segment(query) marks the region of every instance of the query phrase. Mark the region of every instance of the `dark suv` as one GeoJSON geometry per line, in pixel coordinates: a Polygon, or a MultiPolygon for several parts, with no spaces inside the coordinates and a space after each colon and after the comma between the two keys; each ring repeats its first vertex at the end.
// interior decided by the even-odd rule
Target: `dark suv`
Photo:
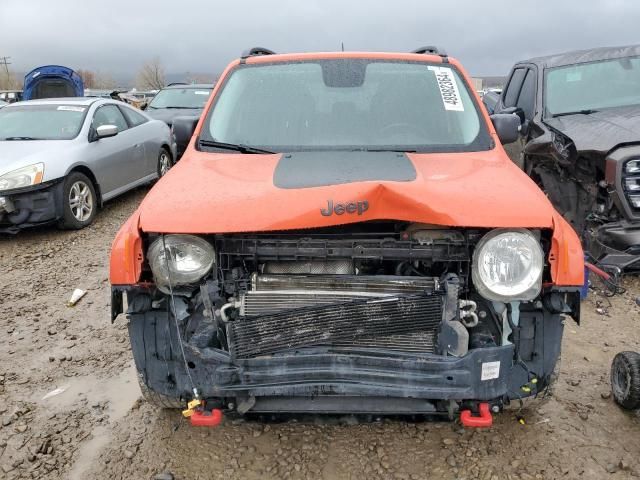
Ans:
{"type": "MultiPolygon", "coordinates": [[[[145,110],[148,115],[155,119],[164,121],[171,128],[175,118],[184,116],[191,117],[196,121],[200,116],[213,88],[214,84],[172,84],[159,92],[148,105],[145,110]]],[[[177,154],[179,158],[186,148],[187,144],[177,143],[177,154]]]]}
{"type": "Polygon", "coordinates": [[[511,158],[541,186],[552,202],[582,237],[586,250],[602,264],[628,270],[640,270],[640,46],[592,49],[536,58],[516,63],[509,75],[505,90],[495,105],[490,96],[484,100],[490,113],[516,113],[523,119],[518,141],[505,147],[511,158]]]}

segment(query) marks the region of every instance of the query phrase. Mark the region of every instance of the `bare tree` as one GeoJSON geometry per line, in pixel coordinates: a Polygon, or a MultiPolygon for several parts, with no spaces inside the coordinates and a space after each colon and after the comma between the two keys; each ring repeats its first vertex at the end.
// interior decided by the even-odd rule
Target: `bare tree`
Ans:
{"type": "Polygon", "coordinates": [[[164,69],[158,57],[156,57],[143,65],[137,76],[136,85],[140,88],[144,89],[157,90],[162,89],[165,85],[165,74],[164,69]]]}
{"type": "Polygon", "coordinates": [[[94,71],[83,69],[79,69],[75,72],[81,77],[85,88],[96,88],[95,75],[94,71]]]}
{"type": "Polygon", "coordinates": [[[21,88],[22,82],[18,79],[14,73],[10,72],[8,73],[0,70],[0,90],[11,90],[21,88]]]}

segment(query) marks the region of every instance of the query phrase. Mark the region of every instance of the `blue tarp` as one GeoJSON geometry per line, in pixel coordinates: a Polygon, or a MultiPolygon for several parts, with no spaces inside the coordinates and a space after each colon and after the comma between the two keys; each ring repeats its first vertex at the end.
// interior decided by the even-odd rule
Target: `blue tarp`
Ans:
{"type": "Polygon", "coordinates": [[[76,72],[67,67],[55,65],[48,65],[36,68],[27,74],[24,79],[23,100],[43,98],[70,97],[80,97],[84,96],[84,88],[82,80],[76,72]]]}

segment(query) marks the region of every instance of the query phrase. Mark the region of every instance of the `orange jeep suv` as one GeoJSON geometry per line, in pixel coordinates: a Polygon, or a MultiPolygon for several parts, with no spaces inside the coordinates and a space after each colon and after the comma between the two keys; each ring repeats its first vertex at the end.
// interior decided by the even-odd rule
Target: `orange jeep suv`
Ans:
{"type": "Polygon", "coordinates": [[[432,46],[409,53],[344,53],[277,54],[255,47],[228,66],[217,84],[200,120],[175,119],[174,131],[179,140],[191,139],[181,162],[160,180],[117,234],[111,253],[112,318],[126,311],[133,354],[144,395],[156,405],[177,408],[192,402],[186,415],[231,412],[243,414],[312,413],[349,414],[460,414],[464,425],[483,426],[511,400],[544,393],[552,381],[560,350],[565,314],[579,322],[579,291],[583,283],[583,253],[578,237],[535,184],[507,156],[501,144],[516,140],[520,120],[513,114],[487,115],[460,63],[432,46]]]}

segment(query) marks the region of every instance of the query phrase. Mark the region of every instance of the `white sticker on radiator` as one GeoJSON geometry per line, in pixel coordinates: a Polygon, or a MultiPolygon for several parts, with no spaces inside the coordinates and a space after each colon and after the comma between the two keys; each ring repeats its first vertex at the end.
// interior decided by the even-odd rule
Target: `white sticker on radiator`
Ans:
{"type": "Polygon", "coordinates": [[[428,69],[433,71],[435,75],[441,95],[444,105],[445,110],[458,111],[464,111],[464,106],[461,100],[455,76],[450,68],[444,67],[429,66],[428,69]]]}
{"type": "Polygon", "coordinates": [[[500,361],[490,362],[482,363],[481,376],[481,381],[484,381],[498,378],[500,370],[500,361]]]}

